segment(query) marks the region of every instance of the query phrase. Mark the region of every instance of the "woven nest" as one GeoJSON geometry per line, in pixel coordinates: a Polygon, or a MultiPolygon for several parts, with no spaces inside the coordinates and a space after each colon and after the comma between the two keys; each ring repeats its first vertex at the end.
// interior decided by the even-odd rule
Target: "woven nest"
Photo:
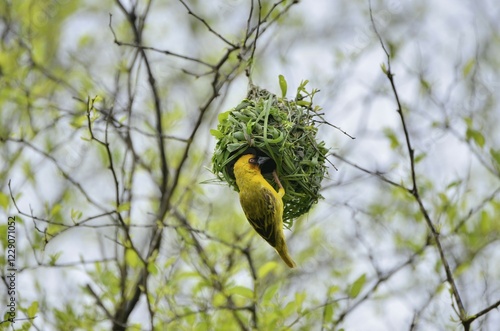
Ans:
{"type": "MultiPolygon", "coordinates": [[[[316,90],[310,93],[305,90],[306,81],[299,86],[295,100],[288,100],[277,96],[265,90],[252,85],[246,98],[236,107],[219,115],[219,123],[216,130],[211,130],[211,134],[218,139],[212,160],[213,164],[213,171],[220,180],[224,180],[238,192],[238,188],[234,177],[233,166],[237,159],[243,154],[251,153],[268,156],[275,160],[261,171],[272,186],[277,187],[270,174],[275,168],[285,190],[283,219],[287,227],[291,226],[294,219],[308,212],[321,196],[319,192],[322,180],[326,174],[327,168],[325,164],[327,151],[323,141],[319,142],[316,139],[317,128],[319,107],[313,108],[312,99],[316,90]]],[[[286,94],[286,81],[284,89],[280,78],[280,84],[282,88],[283,95],[286,94]]]]}

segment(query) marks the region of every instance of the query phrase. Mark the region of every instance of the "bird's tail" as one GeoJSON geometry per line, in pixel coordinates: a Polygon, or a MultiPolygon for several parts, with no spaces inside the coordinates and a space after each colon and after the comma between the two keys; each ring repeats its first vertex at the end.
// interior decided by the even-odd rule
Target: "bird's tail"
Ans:
{"type": "Polygon", "coordinates": [[[277,252],[285,263],[289,266],[288,267],[292,268],[296,267],[296,263],[293,260],[289,254],[287,246],[285,242],[283,241],[281,245],[277,245],[275,248],[277,252]]]}

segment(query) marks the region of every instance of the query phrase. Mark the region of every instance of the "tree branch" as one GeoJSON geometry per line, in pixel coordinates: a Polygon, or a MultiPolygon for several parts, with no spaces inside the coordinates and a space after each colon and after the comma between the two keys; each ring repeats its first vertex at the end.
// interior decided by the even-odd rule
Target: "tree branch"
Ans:
{"type": "Polygon", "coordinates": [[[411,141],[399,96],[395,83],[391,67],[391,56],[388,51],[376,26],[373,15],[371,0],[369,2],[370,17],[372,26],[377,37],[386,56],[387,68],[382,68],[390,83],[395,100],[397,104],[397,109],[403,129],[408,152],[411,171],[412,185],[411,192],[418,204],[420,209],[431,232],[440,256],[446,275],[447,280],[451,287],[453,296],[458,306],[459,312],[459,316],[463,324],[466,331],[469,329],[464,323],[467,318],[467,314],[463,303],[450,266],[440,241],[440,235],[433,223],[425,206],[424,205],[419,193],[416,177],[414,150],[412,146],[411,141]]]}

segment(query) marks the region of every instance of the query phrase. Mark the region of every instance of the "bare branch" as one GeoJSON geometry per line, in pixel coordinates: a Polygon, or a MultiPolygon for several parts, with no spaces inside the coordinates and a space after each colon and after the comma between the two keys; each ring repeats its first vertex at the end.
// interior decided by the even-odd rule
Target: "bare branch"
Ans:
{"type": "Polygon", "coordinates": [[[342,156],[336,153],[333,153],[329,154],[346,163],[355,168],[370,175],[377,177],[381,180],[393,186],[403,189],[411,194],[411,190],[405,187],[401,184],[395,182],[385,177],[384,174],[378,171],[373,171],[360,166],[348,160],[342,156]]]}
{"type": "Polygon", "coordinates": [[[225,38],[219,33],[214,30],[204,19],[192,11],[188,5],[186,4],[184,0],[179,0],[182,4],[187,10],[189,15],[193,16],[194,17],[198,20],[212,33],[228,45],[232,47],[233,48],[237,48],[237,46],[229,41],[225,38]]]}
{"type": "Polygon", "coordinates": [[[466,311],[464,306],[450,266],[447,259],[443,248],[440,241],[440,235],[433,223],[427,210],[423,203],[419,193],[416,177],[414,150],[412,146],[405,118],[394,79],[394,75],[391,70],[391,55],[386,48],[381,36],[377,29],[373,16],[371,0],[369,2],[370,16],[371,22],[375,33],[387,58],[387,67],[384,71],[390,83],[395,100],[397,104],[397,109],[403,129],[410,162],[411,174],[413,188],[410,191],[416,200],[429,228],[431,232],[445,270],[447,280],[451,287],[453,295],[457,303],[459,311],[459,317],[463,323],[467,317],[466,311]]]}
{"type": "Polygon", "coordinates": [[[112,14],[109,14],[109,27],[114,39],[114,43],[120,46],[127,46],[136,48],[142,50],[148,50],[166,55],[175,57],[189,61],[201,64],[208,67],[213,68],[213,65],[204,61],[203,61],[198,58],[190,57],[186,55],[176,53],[168,50],[164,50],[160,49],[154,47],[131,43],[120,41],[117,37],[112,25],[112,14]]]}
{"type": "Polygon", "coordinates": [[[498,300],[498,301],[494,303],[475,314],[469,317],[464,321],[461,322],[465,325],[471,326],[470,325],[471,323],[480,317],[486,314],[492,310],[497,308],[500,307],[500,300],[498,300]]]}

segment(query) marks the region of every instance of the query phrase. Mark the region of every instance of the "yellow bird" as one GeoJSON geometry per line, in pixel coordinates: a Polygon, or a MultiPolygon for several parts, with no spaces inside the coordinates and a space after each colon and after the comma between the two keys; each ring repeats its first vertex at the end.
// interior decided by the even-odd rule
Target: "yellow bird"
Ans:
{"type": "Polygon", "coordinates": [[[275,171],[273,172],[274,178],[280,188],[278,192],[268,183],[262,175],[260,167],[270,159],[269,157],[257,156],[253,154],[245,154],[238,159],[234,166],[234,174],[239,191],[240,202],[243,210],[248,220],[257,233],[267,241],[277,252],[283,260],[291,269],[297,266],[290,256],[288,250],[285,240],[283,229],[283,203],[282,198],[285,193],[284,189],[279,181],[275,171]]]}

